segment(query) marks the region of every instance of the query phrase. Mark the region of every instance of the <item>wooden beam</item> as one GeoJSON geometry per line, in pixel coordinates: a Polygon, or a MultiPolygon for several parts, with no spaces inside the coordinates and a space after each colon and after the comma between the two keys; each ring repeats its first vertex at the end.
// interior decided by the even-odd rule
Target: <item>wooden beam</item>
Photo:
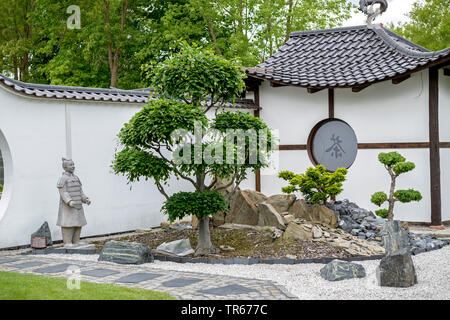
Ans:
{"type": "MultiPolygon", "coordinates": [[[[257,170],[255,173],[255,189],[257,192],[261,192],[261,174],[260,170],[257,170]]],[[[260,105],[260,101],[259,88],[258,86],[254,92],[254,101],[255,105],[259,107],[260,105]]],[[[260,117],[260,110],[254,110],[254,116],[258,118],[260,117]]]]}
{"type": "Polygon", "coordinates": [[[429,143],[427,142],[396,142],[398,143],[392,142],[385,142],[381,143],[358,143],[358,149],[412,149],[429,148],[429,143]]]}
{"type": "Polygon", "coordinates": [[[440,170],[440,155],[439,132],[439,97],[438,78],[439,76],[437,68],[429,68],[429,129],[430,151],[430,181],[431,203],[431,226],[438,226],[442,225],[441,204],[441,193],[440,170]]]}
{"type": "Polygon", "coordinates": [[[410,78],[412,76],[409,74],[407,75],[393,79],[392,78],[392,83],[394,84],[398,84],[410,78]]]}
{"type": "Polygon", "coordinates": [[[305,144],[300,144],[296,145],[279,145],[279,149],[280,151],[297,150],[307,150],[307,145],[305,144]]]}
{"type": "Polygon", "coordinates": [[[357,93],[363,90],[371,85],[371,83],[367,83],[369,84],[359,85],[361,86],[356,86],[352,87],[352,92],[357,93]]]}
{"type": "Polygon", "coordinates": [[[271,80],[270,85],[272,87],[284,87],[289,85],[287,84],[283,84],[275,82],[272,82],[271,80]]]}
{"type": "Polygon", "coordinates": [[[326,88],[307,88],[307,92],[311,94],[313,94],[318,92],[326,88]]]}
{"type": "MultiPolygon", "coordinates": [[[[430,148],[430,142],[383,142],[381,143],[358,143],[358,149],[426,149],[430,148]]],[[[279,145],[279,151],[300,150],[307,150],[307,144],[295,144],[293,145],[279,145]]],[[[450,142],[440,142],[439,144],[440,148],[450,148],[450,142]]]]}
{"type": "Polygon", "coordinates": [[[334,102],[335,100],[334,89],[328,89],[328,102],[329,118],[333,118],[335,117],[334,114],[335,103],[334,102]]]}

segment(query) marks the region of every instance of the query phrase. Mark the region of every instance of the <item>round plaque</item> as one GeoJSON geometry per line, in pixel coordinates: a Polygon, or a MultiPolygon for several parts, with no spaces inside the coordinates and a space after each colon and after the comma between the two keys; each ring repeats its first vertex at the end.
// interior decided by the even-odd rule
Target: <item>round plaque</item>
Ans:
{"type": "Polygon", "coordinates": [[[358,144],[356,135],[353,129],[345,122],[339,119],[331,118],[323,120],[316,124],[309,135],[307,148],[309,157],[314,165],[323,165],[329,171],[333,172],[340,168],[348,168],[352,165],[356,158],[358,149],[358,144]]]}

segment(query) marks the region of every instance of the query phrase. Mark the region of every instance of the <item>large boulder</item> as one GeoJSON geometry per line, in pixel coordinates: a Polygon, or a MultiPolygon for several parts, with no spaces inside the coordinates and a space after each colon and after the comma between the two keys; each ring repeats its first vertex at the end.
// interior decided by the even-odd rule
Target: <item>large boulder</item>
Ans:
{"type": "Polygon", "coordinates": [[[289,213],[290,215],[294,215],[296,218],[305,219],[308,217],[308,213],[309,207],[307,203],[304,199],[302,199],[294,202],[289,209],[289,213]]]}
{"type": "Polygon", "coordinates": [[[258,209],[253,200],[258,201],[263,198],[259,195],[265,196],[256,192],[257,191],[252,192],[248,190],[243,191],[237,190],[230,200],[230,208],[225,218],[226,223],[242,224],[253,225],[258,225],[258,209]]]}
{"type": "Polygon", "coordinates": [[[265,202],[258,204],[258,210],[259,216],[258,225],[261,226],[273,226],[279,229],[284,230],[286,229],[283,218],[282,217],[271,204],[265,202]]]}
{"type": "Polygon", "coordinates": [[[359,264],[352,263],[338,260],[333,260],[321,269],[320,272],[321,277],[329,281],[337,281],[354,278],[361,278],[366,276],[365,270],[363,266],[359,264]]]}
{"type": "Polygon", "coordinates": [[[417,278],[413,262],[409,251],[406,247],[394,252],[389,255],[385,256],[381,261],[376,273],[379,286],[396,287],[410,287],[417,284],[417,278]]]}
{"type": "Polygon", "coordinates": [[[158,246],[155,251],[156,252],[169,255],[176,256],[184,256],[195,253],[191,246],[188,238],[185,239],[183,239],[170,242],[167,243],[165,242],[158,246]]]}
{"type": "Polygon", "coordinates": [[[338,224],[338,222],[337,213],[323,205],[320,205],[316,204],[312,206],[310,206],[308,211],[308,215],[305,219],[312,222],[326,225],[332,228],[337,228],[338,224]]]}
{"type": "Polygon", "coordinates": [[[287,227],[283,235],[283,238],[294,240],[305,240],[313,238],[311,228],[307,228],[305,225],[294,223],[296,222],[290,222],[287,227]]]}
{"type": "Polygon", "coordinates": [[[275,209],[280,214],[289,210],[289,209],[296,199],[296,196],[291,194],[287,195],[283,194],[279,194],[277,195],[273,195],[268,198],[265,202],[271,204],[275,209]]]}
{"type": "Polygon", "coordinates": [[[407,230],[403,229],[401,221],[387,221],[381,228],[381,233],[387,256],[388,255],[399,250],[404,248],[409,250],[409,236],[407,230]]]}
{"type": "Polygon", "coordinates": [[[38,230],[31,235],[33,238],[33,236],[38,237],[46,237],[46,244],[47,246],[51,246],[53,245],[51,233],[49,226],[47,221],[45,221],[38,230]]]}
{"type": "Polygon", "coordinates": [[[141,264],[151,262],[153,262],[154,258],[151,252],[151,249],[146,245],[140,243],[130,242],[120,242],[112,240],[106,243],[103,248],[97,261],[104,261],[113,262],[121,264],[141,264]]]}

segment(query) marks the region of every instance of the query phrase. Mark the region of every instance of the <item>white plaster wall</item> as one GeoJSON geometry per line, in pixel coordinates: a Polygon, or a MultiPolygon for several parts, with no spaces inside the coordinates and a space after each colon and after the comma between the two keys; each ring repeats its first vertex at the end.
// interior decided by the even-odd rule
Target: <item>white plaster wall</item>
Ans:
{"type": "MultiPolygon", "coordinates": [[[[72,156],[76,166],[76,174],[80,177],[85,192],[92,200],[91,206],[84,206],[88,225],[82,229],[81,237],[153,227],[168,219],[160,211],[164,198],[158,191],[152,180],[133,183],[131,191],[125,177],[114,175],[110,167],[117,144],[116,136],[122,127],[143,105],[99,102],[77,102],[65,100],[41,99],[22,96],[0,87],[0,144],[5,162],[5,189],[0,204],[0,248],[29,244],[31,233],[37,230],[44,221],[49,221],[53,240],[61,240],[60,229],[56,225],[59,202],[59,195],[56,184],[63,171],[61,164],[61,158],[66,155],[65,103],[69,106],[71,123],[72,156]]],[[[191,184],[185,181],[172,180],[166,190],[170,194],[183,190],[193,190],[191,184]]],[[[249,173],[249,179],[242,184],[242,188],[254,188],[254,175],[249,173]]]]}
{"type": "MultiPolygon", "coordinates": [[[[378,142],[427,142],[429,138],[428,127],[428,71],[413,74],[411,78],[397,85],[387,82],[375,84],[358,93],[354,93],[349,89],[335,89],[335,116],[349,123],[355,131],[359,142],[373,143],[378,142]]],[[[313,94],[308,94],[304,88],[288,87],[271,88],[266,80],[260,89],[262,111],[260,116],[273,128],[280,129],[280,144],[306,144],[310,131],[317,122],[328,117],[328,102],[326,90],[313,94]]],[[[344,192],[339,198],[347,198],[370,210],[374,210],[378,208],[370,203],[370,195],[377,191],[389,191],[389,175],[377,159],[377,153],[395,151],[378,149],[376,150],[359,150],[357,159],[349,171],[348,178],[344,185],[344,192]]],[[[398,188],[414,188],[421,191],[423,198],[422,202],[409,204],[396,204],[396,218],[409,221],[430,222],[430,210],[429,153],[428,149],[399,149],[398,151],[417,165],[415,170],[398,178],[398,188]]],[[[446,121],[450,116],[450,85],[449,77],[440,76],[440,115],[441,141],[450,141],[450,128],[446,121]]],[[[450,201],[445,197],[450,191],[450,149],[441,149],[442,211],[442,220],[450,220],[450,201]]],[[[312,165],[306,151],[280,151],[280,170],[289,170],[300,173],[312,165]]],[[[269,195],[279,193],[286,184],[275,175],[262,176],[262,192],[269,195]]]]}

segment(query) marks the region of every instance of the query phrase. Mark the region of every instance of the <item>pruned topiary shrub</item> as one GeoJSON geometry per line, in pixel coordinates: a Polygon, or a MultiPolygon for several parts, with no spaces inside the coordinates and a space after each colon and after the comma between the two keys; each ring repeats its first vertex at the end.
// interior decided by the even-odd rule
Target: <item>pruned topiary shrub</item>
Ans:
{"type": "Polygon", "coordinates": [[[279,173],[279,177],[289,182],[288,186],[282,188],[282,192],[289,194],[299,191],[301,192],[306,201],[318,204],[316,203],[325,204],[329,198],[340,194],[343,190],[343,183],[346,179],[347,169],[343,168],[339,168],[334,172],[328,172],[323,165],[316,165],[318,166],[308,168],[304,174],[295,174],[289,171],[283,171],[279,173]]]}
{"type": "Polygon", "coordinates": [[[405,158],[397,152],[390,152],[388,153],[380,153],[378,156],[379,161],[384,165],[391,178],[391,182],[389,196],[384,192],[376,192],[371,197],[371,202],[380,207],[386,202],[388,202],[388,209],[380,209],[376,211],[376,214],[381,217],[389,220],[393,220],[394,203],[398,201],[404,203],[408,203],[412,201],[419,201],[423,198],[420,192],[412,189],[404,190],[395,190],[396,182],[397,177],[402,174],[411,171],[415,168],[415,164],[411,162],[407,162],[405,158]]]}

